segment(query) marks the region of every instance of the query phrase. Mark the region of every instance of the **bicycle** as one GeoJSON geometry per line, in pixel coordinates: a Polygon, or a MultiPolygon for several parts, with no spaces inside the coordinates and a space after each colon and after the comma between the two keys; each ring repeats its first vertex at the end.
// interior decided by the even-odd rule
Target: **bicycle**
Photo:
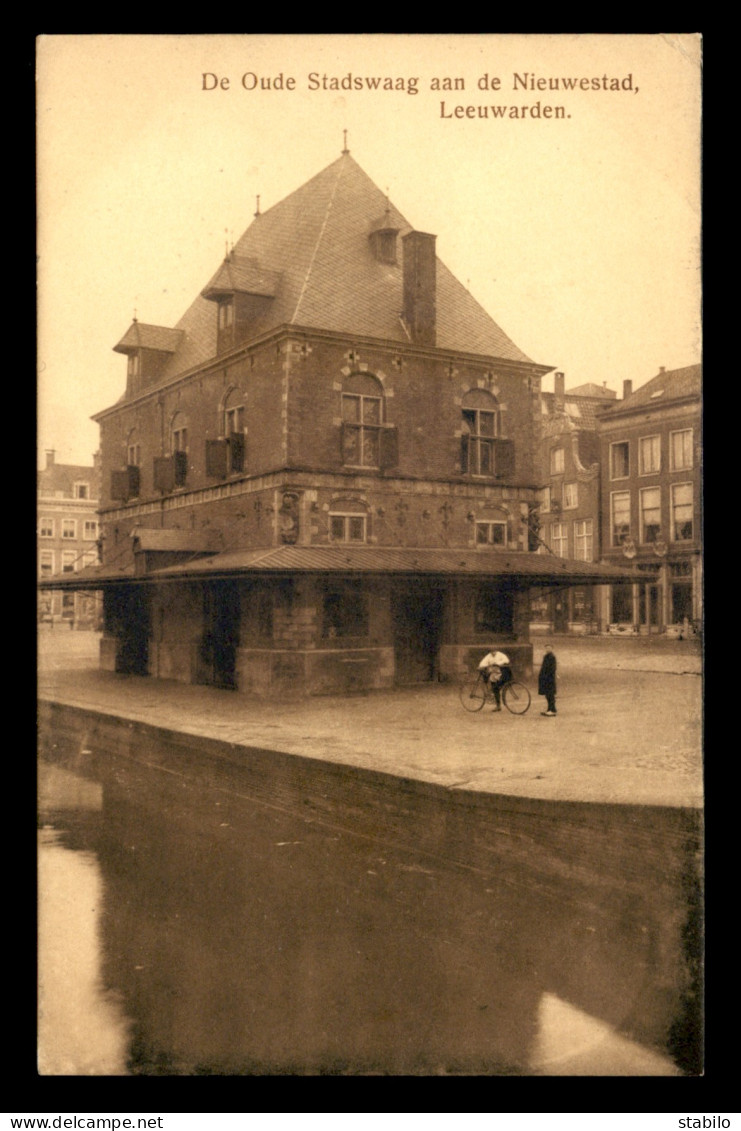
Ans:
{"type": "MultiPolygon", "coordinates": [[[[467,711],[474,712],[482,709],[486,701],[495,699],[488,680],[483,671],[479,671],[475,676],[470,676],[461,683],[459,690],[460,701],[467,711]]],[[[526,713],[531,704],[531,695],[526,685],[516,680],[512,680],[504,684],[500,691],[501,700],[509,712],[518,715],[526,713]]]]}

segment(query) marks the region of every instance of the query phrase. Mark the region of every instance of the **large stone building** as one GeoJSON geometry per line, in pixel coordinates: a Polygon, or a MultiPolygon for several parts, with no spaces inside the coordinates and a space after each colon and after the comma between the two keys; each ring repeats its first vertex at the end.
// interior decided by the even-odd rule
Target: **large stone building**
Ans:
{"type": "MultiPolygon", "coordinates": [[[[492,645],[505,646],[520,674],[531,671],[529,592],[535,586],[594,584],[634,575],[625,560],[613,568],[536,553],[531,531],[540,488],[541,378],[553,368],[533,362],[516,346],[436,256],[436,237],[413,228],[345,150],[337,161],[252,222],[174,329],[134,322],[114,348],[127,358],[126,392],[115,405],[99,413],[102,458],[102,561],[89,574],[104,591],[105,617],[101,662],[112,669],[263,693],[377,688],[453,677],[472,667],[492,645]]],[[[75,583],[69,578],[49,582],[64,589],[75,583]]]]}
{"type": "Polygon", "coordinates": [[[611,631],[687,633],[699,628],[702,618],[702,459],[701,438],[702,416],[702,365],[661,372],[635,391],[626,381],[623,400],[607,409],[600,417],[602,484],[601,498],[603,559],[609,562],[631,561],[635,566],[643,581],[613,585],[607,590],[605,616],[611,631]]]}
{"type": "MultiPolygon", "coordinates": [[[[97,563],[98,515],[100,488],[100,466],[97,455],[91,465],[60,464],[56,462],[54,450],[45,452],[45,467],[37,473],[38,520],[37,525],[37,572],[42,583],[56,574],[71,575],[97,563]]],[[[100,594],[73,589],[60,592],[41,590],[38,599],[38,618],[42,625],[67,625],[71,628],[90,629],[99,627],[101,616],[100,594]]]]}

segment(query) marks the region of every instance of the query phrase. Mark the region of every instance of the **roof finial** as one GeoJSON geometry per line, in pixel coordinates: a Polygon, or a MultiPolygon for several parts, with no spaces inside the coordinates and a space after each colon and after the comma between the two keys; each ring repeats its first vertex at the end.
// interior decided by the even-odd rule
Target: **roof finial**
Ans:
{"type": "Polygon", "coordinates": [[[349,150],[347,147],[347,133],[348,133],[347,129],[343,129],[343,146],[342,155],[349,155],[349,150]]]}
{"type": "Polygon", "coordinates": [[[256,210],[254,214],[255,217],[258,217],[260,214],[260,195],[256,195],[256,210]]]}
{"type": "Polygon", "coordinates": [[[134,308],[133,315],[133,321],[135,324],[138,320],[137,315],[137,310],[138,309],[134,308]]]}
{"type": "Polygon", "coordinates": [[[228,229],[224,228],[225,236],[225,260],[229,259],[228,233],[228,229]]]}

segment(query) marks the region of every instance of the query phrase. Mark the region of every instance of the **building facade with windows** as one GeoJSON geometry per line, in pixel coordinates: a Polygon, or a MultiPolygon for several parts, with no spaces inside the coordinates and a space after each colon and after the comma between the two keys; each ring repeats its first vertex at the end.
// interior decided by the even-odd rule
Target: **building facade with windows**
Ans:
{"type": "MultiPolygon", "coordinates": [[[[602,410],[615,402],[616,393],[605,386],[589,384],[566,391],[564,373],[554,374],[554,392],[541,394],[542,438],[540,506],[535,531],[541,553],[591,563],[600,562],[600,457],[597,421],[602,410]]],[[[601,631],[599,586],[563,586],[531,593],[531,630],[535,633],[566,633],[587,634],[601,631]]]]}
{"type": "MultiPolygon", "coordinates": [[[[98,560],[97,543],[99,535],[98,512],[100,489],[100,467],[97,455],[92,465],[56,464],[54,450],[46,453],[45,467],[37,473],[37,571],[41,582],[55,575],[72,575],[96,564],[98,560]]],[[[73,628],[99,628],[101,616],[100,594],[73,589],[61,592],[41,590],[38,599],[39,623],[53,625],[63,623],[73,628]]]]}
{"type": "MultiPolygon", "coordinates": [[[[528,593],[533,586],[588,584],[633,574],[625,564],[607,571],[583,557],[579,562],[533,553],[529,519],[538,502],[542,377],[551,367],[533,362],[515,345],[436,256],[436,236],[413,229],[345,150],[336,162],[252,222],[174,329],[134,321],[114,349],[127,357],[126,395],[99,415],[103,475],[101,565],[89,571],[105,594],[102,663],[108,668],[265,694],[286,689],[299,693],[387,687],[454,677],[468,669],[493,645],[507,648],[519,673],[531,670],[528,593]]],[[[54,579],[50,587],[73,585],[71,579],[54,579]]]]}
{"type": "Polygon", "coordinates": [[[701,462],[702,390],[702,366],[696,365],[660,373],[633,393],[628,381],[623,400],[603,413],[599,424],[603,473],[601,498],[603,555],[607,562],[631,561],[641,576],[640,583],[622,583],[606,588],[604,616],[612,632],[668,632],[674,635],[699,628],[702,618],[702,466],[701,462]]]}

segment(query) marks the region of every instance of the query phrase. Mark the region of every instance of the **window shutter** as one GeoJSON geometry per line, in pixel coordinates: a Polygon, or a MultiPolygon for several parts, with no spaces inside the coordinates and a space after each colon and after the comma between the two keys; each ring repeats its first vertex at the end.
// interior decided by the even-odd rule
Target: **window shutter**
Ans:
{"type": "Polygon", "coordinates": [[[206,475],[213,478],[225,478],[227,474],[227,444],[226,440],[220,439],[218,440],[206,440],[206,475]]]}
{"type": "Polygon", "coordinates": [[[384,426],[380,432],[380,468],[397,468],[399,460],[398,439],[398,428],[395,426],[384,426]]]}
{"type": "Polygon", "coordinates": [[[137,497],[140,493],[140,470],[138,466],[134,465],[128,465],[126,471],[128,482],[128,498],[137,497]]]}
{"type": "Polygon", "coordinates": [[[230,466],[232,471],[239,472],[243,471],[245,465],[246,447],[244,434],[236,432],[229,435],[230,466]]]}
{"type": "Polygon", "coordinates": [[[110,495],[112,500],[121,501],[126,501],[128,498],[128,489],[129,485],[128,472],[120,470],[115,470],[111,472],[111,482],[110,495]]]}
{"type": "Polygon", "coordinates": [[[515,452],[514,441],[510,439],[497,439],[494,441],[495,447],[495,474],[499,477],[512,477],[515,473],[515,452]]]}
{"type": "Polygon", "coordinates": [[[175,484],[175,471],[172,457],[154,457],[154,484],[156,489],[165,492],[171,491],[175,484]]]}
{"type": "Polygon", "coordinates": [[[188,467],[188,456],[186,451],[176,451],[173,455],[173,460],[174,482],[175,486],[182,486],[186,483],[188,467]]]}

